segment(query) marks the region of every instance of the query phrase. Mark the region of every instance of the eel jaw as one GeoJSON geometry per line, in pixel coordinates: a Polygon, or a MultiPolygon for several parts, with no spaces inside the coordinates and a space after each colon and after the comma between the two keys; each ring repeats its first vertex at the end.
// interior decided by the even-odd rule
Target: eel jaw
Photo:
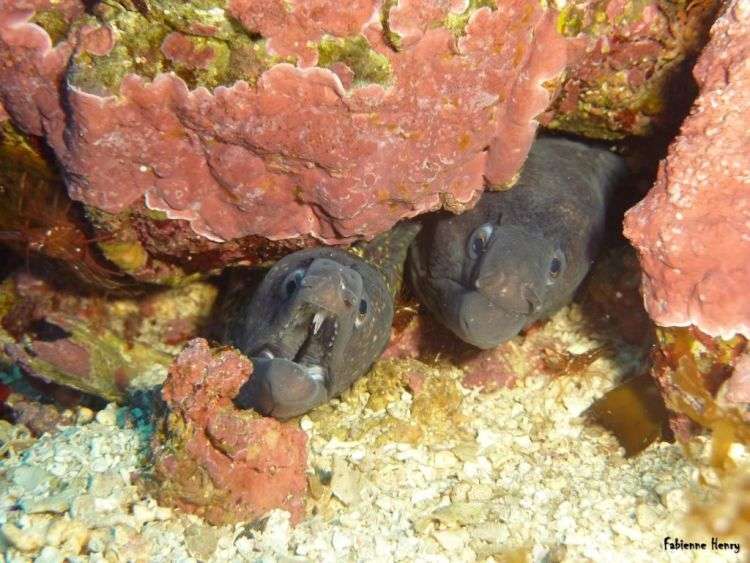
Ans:
{"type": "Polygon", "coordinates": [[[283,420],[300,415],[329,400],[328,384],[330,378],[329,367],[338,331],[339,321],[327,311],[319,310],[311,318],[307,335],[299,345],[281,354],[266,346],[252,358],[254,370],[250,379],[243,387],[234,401],[240,408],[252,408],[261,414],[283,420]]]}
{"type": "Polygon", "coordinates": [[[243,385],[234,401],[239,408],[251,408],[265,416],[272,416],[282,421],[304,413],[328,400],[328,393],[322,373],[314,366],[306,368],[292,361],[283,358],[253,357],[253,373],[250,379],[243,385]]]}

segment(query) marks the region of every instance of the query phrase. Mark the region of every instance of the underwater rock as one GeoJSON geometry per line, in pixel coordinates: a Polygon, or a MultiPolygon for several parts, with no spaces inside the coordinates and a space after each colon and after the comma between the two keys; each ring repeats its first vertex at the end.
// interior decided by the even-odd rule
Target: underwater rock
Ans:
{"type": "MultiPolygon", "coordinates": [[[[528,0],[511,0],[500,11],[484,5],[444,6],[415,15],[405,6],[386,3],[379,14],[375,1],[361,1],[343,8],[321,1],[289,10],[282,3],[204,2],[197,6],[166,0],[149,3],[149,17],[116,3],[100,4],[76,23],[77,50],[63,84],[67,115],[51,112],[46,129],[58,136],[64,128],[66,144],[49,139],[65,171],[71,196],[107,213],[121,213],[142,202],[172,219],[187,220],[195,232],[215,242],[257,234],[276,240],[312,235],[332,242],[370,236],[387,229],[401,218],[441,207],[458,210],[472,203],[487,178],[493,185],[510,181],[525,157],[536,128],[535,118],[548,106],[551,94],[542,84],[557,77],[565,63],[565,42],[555,29],[555,14],[528,0]]],[[[26,92],[51,91],[59,82],[59,73],[42,74],[38,69],[51,54],[45,31],[32,22],[35,13],[18,9],[22,0],[14,0],[5,7],[0,48],[10,63],[0,76],[1,90],[21,72],[29,76],[26,92]]],[[[9,92],[0,98],[21,129],[41,135],[37,114],[26,115],[9,92]]]]}
{"type": "Polygon", "coordinates": [[[115,299],[94,295],[86,296],[60,288],[30,273],[21,271],[6,279],[0,286],[0,361],[15,362],[32,376],[114,401],[122,401],[129,393],[159,384],[166,378],[167,368],[179,349],[177,345],[195,335],[198,326],[205,321],[216,294],[215,288],[205,283],[194,283],[184,287],[141,296],[115,299]]]}
{"type": "Polygon", "coordinates": [[[170,410],[154,441],[155,474],[160,486],[157,495],[161,502],[201,516],[213,524],[231,523],[259,518],[272,509],[279,508],[291,512],[293,522],[298,522],[304,514],[304,500],[307,486],[306,471],[306,434],[300,429],[234,406],[233,399],[251,374],[252,366],[248,359],[232,349],[211,350],[204,339],[193,339],[172,365],[161,393],[170,410]]]}
{"type": "Polygon", "coordinates": [[[701,92],[690,114],[660,167],[656,183],[645,199],[628,212],[625,221],[625,233],[638,251],[643,271],[643,291],[646,307],[652,319],[661,326],[696,326],[703,333],[728,339],[737,333],[750,338],[750,300],[746,297],[750,283],[750,181],[747,172],[750,167],[750,68],[750,6],[747,1],[731,2],[712,29],[710,41],[693,71],[701,92]]]}
{"type": "MultiPolygon", "coordinates": [[[[65,185],[41,138],[23,133],[9,120],[0,123],[0,188],[3,204],[0,208],[0,242],[5,244],[27,263],[44,262],[44,267],[52,272],[50,277],[61,278],[86,288],[120,294],[138,291],[139,281],[172,285],[185,280],[185,273],[196,269],[180,268],[172,259],[168,262],[160,259],[164,253],[148,253],[148,236],[138,231],[136,215],[126,221],[112,219],[105,222],[101,220],[102,213],[85,213],[83,206],[67,197],[65,185]]],[[[195,260],[196,266],[206,266],[206,257],[196,252],[195,260]]]]}
{"type": "Polygon", "coordinates": [[[495,1],[448,2],[359,0],[343,8],[327,0],[302,3],[205,0],[196,4],[174,1],[95,3],[86,14],[83,1],[7,0],[0,9],[0,119],[7,115],[25,133],[44,137],[64,170],[70,194],[87,205],[87,218],[108,244],[99,244],[109,261],[137,280],[168,284],[192,272],[206,273],[230,263],[266,264],[321,239],[331,243],[371,237],[403,218],[441,207],[457,212],[473,204],[484,183],[500,185],[510,182],[524,159],[539,120],[553,128],[607,138],[646,133],[665,107],[666,84],[699,46],[716,2],[677,5],[666,1],[627,3],[615,0],[569,2],[559,15],[530,0],[509,0],[498,10],[495,1]],[[561,86],[563,95],[544,113],[561,86]]]}
{"type": "Polygon", "coordinates": [[[657,127],[674,118],[691,89],[685,87],[689,64],[705,43],[708,28],[721,2],[717,0],[697,2],[674,2],[670,0],[574,0],[565,3],[557,22],[558,30],[569,39],[569,63],[560,94],[542,120],[549,127],[594,138],[613,139],[633,135],[648,135],[657,127]]]}
{"type": "Polygon", "coordinates": [[[64,151],[63,131],[65,118],[59,87],[76,43],[76,37],[71,32],[72,22],[84,13],[85,3],[81,0],[11,0],[0,5],[0,60],[4,61],[0,68],[0,103],[16,125],[26,133],[44,137],[57,150],[64,151]]]}

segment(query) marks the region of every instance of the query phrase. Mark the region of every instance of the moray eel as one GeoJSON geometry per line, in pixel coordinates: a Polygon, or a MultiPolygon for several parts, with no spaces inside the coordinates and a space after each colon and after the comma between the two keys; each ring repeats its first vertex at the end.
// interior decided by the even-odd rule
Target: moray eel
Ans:
{"type": "Polygon", "coordinates": [[[388,342],[394,310],[393,299],[399,288],[408,247],[419,229],[417,224],[407,222],[372,240],[349,251],[321,247],[295,252],[283,258],[270,269],[253,295],[241,309],[239,319],[230,331],[230,341],[253,361],[254,373],[234,400],[241,408],[252,408],[264,415],[285,419],[302,414],[338,395],[364,374],[382,352],[388,342]]]}
{"type": "Polygon", "coordinates": [[[474,208],[459,215],[441,214],[429,221],[412,245],[408,262],[410,280],[419,298],[435,317],[461,339],[481,349],[490,349],[513,337],[533,322],[547,317],[569,302],[588,271],[603,238],[606,207],[612,189],[626,171],[623,160],[606,149],[565,138],[543,137],[535,141],[517,182],[510,190],[485,192],[474,208]]]}

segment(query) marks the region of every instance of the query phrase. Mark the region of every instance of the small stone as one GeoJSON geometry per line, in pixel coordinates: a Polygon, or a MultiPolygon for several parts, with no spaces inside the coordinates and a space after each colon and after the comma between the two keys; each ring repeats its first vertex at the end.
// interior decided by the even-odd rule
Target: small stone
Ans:
{"type": "Polygon", "coordinates": [[[308,487],[311,498],[318,500],[325,498],[330,498],[331,493],[330,488],[324,485],[318,472],[314,472],[309,474],[308,475],[308,487]]]}
{"type": "Polygon", "coordinates": [[[361,500],[360,491],[362,486],[360,473],[354,470],[342,458],[336,458],[334,462],[331,483],[332,494],[349,507],[358,504],[361,500]]]}
{"type": "Polygon", "coordinates": [[[76,498],[73,502],[70,509],[70,513],[73,518],[78,519],[87,524],[93,525],[98,518],[95,507],[95,497],[89,494],[85,494],[76,498]]]}
{"type": "Polygon", "coordinates": [[[199,524],[192,524],[185,531],[185,541],[189,554],[199,560],[209,560],[216,550],[218,542],[218,534],[216,530],[210,526],[199,524]]]}
{"type": "Polygon", "coordinates": [[[7,542],[20,551],[27,552],[37,552],[44,544],[44,539],[42,535],[35,531],[21,529],[11,523],[7,523],[2,526],[1,531],[7,542]]]}
{"type": "Polygon", "coordinates": [[[118,560],[135,561],[141,558],[147,561],[152,548],[151,542],[130,525],[124,524],[120,524],[112,527],[112,543],[108,546],[111,551],[118,553],[118,560]]]}
{"type": "Polygon", "coordinates": [[[290,521],[291,513],[276,509],[269,513],[264,531],[258,542],[261,549],[277,554],[282,554],[286,553],[290,539],[291,530],[290,521]]]}
{"type": "Polygon", "coordinates": [[[636,506],[636,519],[639,525],[644,529],[650,529],[658,522],[659,516],[656,510],[648,504],[643,503],[636,506]]]}
{"type": "Polygon", "coordinates": [[[252,539],[245,536],[241,536],[235,540],[234,545],[238,553],[244,557],[248,559],[254,559],[257,554],[254,553],[255,542],[252,539]]]}
{"type": "Polygon", "coordinates": [[[164,521],[168,520],[172,518],[172,509],[168,507],[157,506],[154,511],[155,520],[164,521]]]}
{"type": "Polygon", "coordinates": [[[121,475],[116,471],[108,471],[96,475],[92,478],[88,488],[88,493],[99,498],[106,498],[119,493],[123,487],[123,481],[121,475]]]}
{"type": "Polygon", "coordinates": [[[497,544],[505,542],[509,537],[508,525],[494,522],[488,522],[468,529],[471,538],[481,540],[493,544],[497,544]]]}
{"type": "Polygon", "coordinates": [[[494,496],[493,488],[487,484],[477,484],[472,486],[468,493],[468,500],[473,501],[484,501],[492,499],[494,496]]]}
{"type": "Polygon", "coordinates": [[[343,555],[349,550],[352,545],[352,541],[350,537],[344,533],[336,529],[333,534],[332,541],[333,548],[334,548],[339,556],[343,555]]]}
{"type": "Polygon", "coordinates": [[[89,552],[96,553],[102,553],[107,548],[108,538],[109,532],[103,529],[99,529],[91,532],[87,544],[87,548],[89,552]]]}
{"type": "Polygon", "coordinates": [[[438,521],[449,527],[458,527],[466,525],[480,523],[486,519],[486,510],[483,503],[469,502],[457,502],[449,505],[437,508],[431,513],[430,517],[434,520],[438,521]]]}
{"type": "Polygon", "coordinates": [[[27,493],[31,493],[35,491],[39,488],[48,486],[53,476],[41,467],[23,464],[17,467],[13,470],[11,477],[13,483],[21,488],[27,493]]]}
{"type": "Polygon", "coordinates": [[[61,514],[67,512],[70,508],[74,492],[67,490],[62,493],[37,499],[25,500],[20,503],[20,507],[28,514],[44,513],[48,512],[61,514]]]}
{"type": "Polygon", "coordinates": [[[435,454],[434,459],[434,467],[441,469],[447,469],[458,466],[458,458],[452,452],[448,451],[440,451],[435,454]]]}
{"type": "Polygon", "coordinates": [[[455,503],[462,502],[468,500],[468,494],[471,489],[471,485],[467,482],[461,481],[454,486],[450,493],[450,497],[451,501],[455,503]]]}
{"type": "Polygon", "coordinates": [[[688,501],[684,492],[680,489],[673,489],[662,496],[662,502],[670,512],[676,512],[674,511],[684,512],[688,510],[688,501]]]}
{"type": "Polygon", "coordinates": [[[117,421],[117,407],[116,403],[109,403],[106,407],[98,412],[95,417],[96,421],[103,425],[108,426],[115,426],[117,421]]]}
{"type": "Polygon", "coordinates": [[[469,539],[469,536],[467,532],[463,530],[442,530],[433,532],[433,536],[444,549],[449,552],[457,552],[464,549],[469,539]]]}
{"type": "Polygon", "coordinates": [[[66,524],[61,534],[62,541],[60,548],[63,553],[68,554],[79,554],[88,541],[90,532],[89,529],[80,522],[75,520],[63,520],[66,524]]]}
{"type": "Polygon", "coordinates": [[[45,546],[40,553],[34,560],[34,563],[61,563],[65,560],[62,554],[57,548],[50,546],[45,546]]]}
{"type": "Polygon", "coordinates": [[[631,524],[626,523],[622,522],[613,522],[611,526],[612,530],[616,533],[622,536],[635,543],[640,542],[642,538],[642,534],[639,528],[631,524]]]}
{"type": "Polygon", "coordinates": [[[86,424],[90,422],[94,419],[94,414],[93,410],[87,407],[79,407],[76,417],[76,423],[80,425],[86,424]]]}
{"type": "Polygon", "coordinates": [[[135,519],[141,524],[153,521],[155,518],[155,513],[153,509],[141,503],[133,505],[132,509],[132,513],[135,519]]]}
{"type": "Polygon", "coordinates": [[[462,443],[453,448],[453,453],[463,462],[471,462],[475,461],[478,453],[479,448],[478,444],[474,443],[462,443]]]}
{"type": "Polygon", "coordinates": [[[309,417],[305,415],[300,420],[300,427],[303,431],[308,432],[309,432],[313,429],[314,425],[312,421],[309,417]]]}
{"type": "Polygon", "coordinates": [[[701,477],[702,477],[706,484],[712,487],[719,488],[721,487],[721,479],[718,473],[715,468],[711,467],[706,467],[704,466],[699,469],[701,477]]]}

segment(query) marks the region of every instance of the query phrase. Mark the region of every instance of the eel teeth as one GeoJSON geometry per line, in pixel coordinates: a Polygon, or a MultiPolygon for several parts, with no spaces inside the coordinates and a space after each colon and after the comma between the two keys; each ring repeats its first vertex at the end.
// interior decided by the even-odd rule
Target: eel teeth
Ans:
{"type": "Polygon", "coordinates": [[[324,371],[322,367],[317,365],[313,365],[306,368],[306,372],[307,376],[311,379],[320,381],[324,381],[325,377],[324,376],[324,371]]]}
{"type": "Polygon", "coordinates": [[[320,311],[315,314],[312,322],[313,328],[313,335],[317,335],[318,332],[324,321],[326,317],[325,312],[320,311]]]}

